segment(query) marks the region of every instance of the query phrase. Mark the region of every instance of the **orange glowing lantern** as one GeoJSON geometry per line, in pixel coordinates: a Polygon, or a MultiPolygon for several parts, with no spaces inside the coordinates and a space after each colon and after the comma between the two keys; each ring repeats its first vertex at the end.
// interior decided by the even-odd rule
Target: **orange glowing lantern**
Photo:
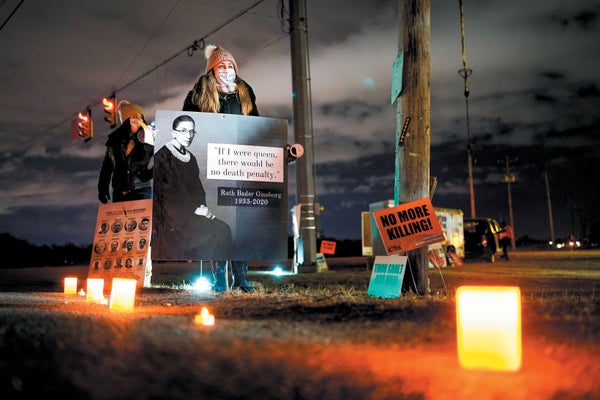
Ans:
{"type": "Polygon", "coordinates": [[[67,277],[65,278],[64,279],[64,294],[77,294],[77,277],[67,277]]]}
{"type": "Polygon", "coordinates": [[[522,357],[521,328],[521,304],[520,289],[516,287],[506,287],[462,286],[457,289],[456,296],[457,338],[459,361],[462,367],[469,369],[486,369],[491,370],[514,371],[520,369],[522,357]]]}
{"type": "Polygon", "coordinates": [[[200,325],[207,326],[213,326],[215,323],[215,316],[209,312],[209,311],[206,307],[202,307],[201,312],[201,313],[196,315],[195,318],[195,323],[200,325]]]}
{"type": "Polygon", "coordinates": [[[105,301],[103,292],[104,288],[104,279],[100,278],[87,278],[87,288],[86,301],[101,304],[105,301]]]}
{"type": "Polygon", "coordinates": [[[109,308],[112,310],[121,311],[133,311],[135,301],[136,283],[136,279],[113,278],[111,291],[109,308]]]}

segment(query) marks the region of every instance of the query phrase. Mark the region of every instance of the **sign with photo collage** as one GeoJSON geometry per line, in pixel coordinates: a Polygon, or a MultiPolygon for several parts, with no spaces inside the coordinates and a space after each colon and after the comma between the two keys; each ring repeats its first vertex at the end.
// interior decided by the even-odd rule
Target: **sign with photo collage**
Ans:
{"type": "Polygon", "coordinates": [[[138,288],[143,285],[149,253],[150,237],[151,233],[152,199],[100,204],[99,207],[88,277],[93,278],[103,278],[105,287],[110,289],[113,277],[121,278],[136,279],[138,288]]]}

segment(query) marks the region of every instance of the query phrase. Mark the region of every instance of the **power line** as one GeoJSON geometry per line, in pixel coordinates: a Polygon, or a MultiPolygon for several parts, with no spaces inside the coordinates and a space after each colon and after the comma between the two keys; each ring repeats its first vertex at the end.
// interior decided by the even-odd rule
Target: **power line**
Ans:
{"type": "Polygon", "coordinates": [[[116,83],[118,83],[129,70],[144,51],[166,21],[173,12],[178,5],[181,0],[177,0],[174,5],[158,26],[144,45],[130,63],[117,80],[116,83]]]}
{"type": "Polygon", "coordinates": [[[205,39],[217,32],[224,27],[234,21],[254,8],[265,0],[258,0],[258,1],[249,6],[235,15],[200,38],[196,40],[190,45],[186,47],[140,76],[131,81],[119,88],[115,89],[116,92],[121,91],[136,83],[148,75],[165,65],[185,52],[186,53],[191,56],[195,51],[204,49],[205,39]]]}
{"type": "MultiPolygon", "coordinates": [[[[194,51],[201,50],[203,49],[205,44],[204,40],[240,17],[247,13],[266,0],[259,0],[242,10],[195,41],[191,44],[165,60],[140,76],[114,90],[115,93],[123,90],[136,83],[182,54],[187,53],[190,57],[194,51]]],[[[68,117],[53,125],[39,134],[25,140],[19,143],[7,150],[0,152],[1,156],[25,144],[29,143],[50,132],[73,118],[78,113],[76,112],[69,115],[68,117]]],[[[90,104],[86,108],[91,108],[101,103],[100,99],[96,103],[90,104]]],[[[275,42],[270,42],[267,46],[271,44],[275,42]]]]}
{"type": "Polygon", "coordinates": [[[40,134],[27,139],[23,141],[4,151],[0,152],[0,155],[3,155],[17,148],[34,141],[52,131],[72,119],[77,113],[75,113],[70,115],[64,119],[41,132],[40,134]]]}
{"type": "Polygon", "coordinates": [[[23,4],[24,0],[21,0],[20,2],[11,13],[3,23],[0,27],[0,30],[2,30],[7,23],[13,16],[21,5],[23,4]]]}

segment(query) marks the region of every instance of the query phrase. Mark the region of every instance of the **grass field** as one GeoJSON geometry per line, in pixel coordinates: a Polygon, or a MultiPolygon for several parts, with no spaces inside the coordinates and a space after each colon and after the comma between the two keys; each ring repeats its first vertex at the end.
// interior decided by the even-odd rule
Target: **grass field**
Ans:
{"type": "Polygon", "coordinates": [[[190,285],[200,274],[199,264],[154,264],[153,287],[139,290],[134,313],[114,313],[105,306],[87,304],[77,296],[62,295],[62,278],[70,274],[86,278],[87,266],[73,267],[0,270],[0,392],[4,398],[51,397],[86,399],[138,399],[241,398],[268,399],[454,399],[458,398],[499,399],[600,399],[600,251],[550,252],[513,252],[510,262],[469,262],[460,268],[430,269],[431,294],[419,296],[407,292],[397,299],[383,299],[367,296],[372,259],[328,259],[329,272],[274,277],[257,271],[248,276],[260,289],[250,295],[231,291],[221,295],[194,292],[190,285]],[[461,285],[515,285],[521,288],[523,323],[523,366],[517,373],[464,370],[459,366],[456,352],[455,291],[461,285]],[[213,328],[198,327],[193,321],[201,306],[208,306],[217,319],[213,328]]]}

